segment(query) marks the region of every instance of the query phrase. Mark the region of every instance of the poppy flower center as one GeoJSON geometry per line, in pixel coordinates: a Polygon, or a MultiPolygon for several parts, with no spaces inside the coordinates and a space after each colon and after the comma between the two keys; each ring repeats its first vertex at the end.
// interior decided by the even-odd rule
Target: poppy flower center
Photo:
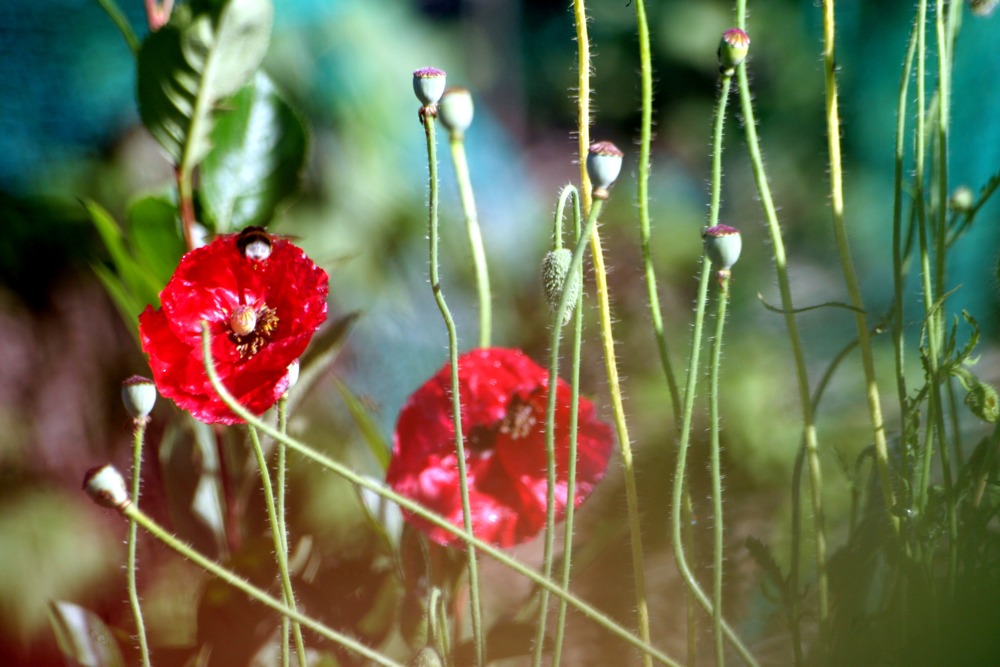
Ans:
{"type": "Polygon", "coordinates": [[[498,434],[506,435],[512,440],[524,438],[531,434],[537,423],[532,405],[519,396],[514,396],[508,405],[505,415],[499,422],[489,425],[477,424],[471,428],[467,440],[467,447],[472,451],[481,453],[490,451],[494,448],[498,434]]]}
{"type": "Polygon", "coordinates": [[[229,320],[229,338],[234,343],[239,354],[242,359],[250,358],[267,345],[277,326],[279,319],[275,310],[263,304],[256,308],[244,305],[238,306],[231,314],[229,320]]]}

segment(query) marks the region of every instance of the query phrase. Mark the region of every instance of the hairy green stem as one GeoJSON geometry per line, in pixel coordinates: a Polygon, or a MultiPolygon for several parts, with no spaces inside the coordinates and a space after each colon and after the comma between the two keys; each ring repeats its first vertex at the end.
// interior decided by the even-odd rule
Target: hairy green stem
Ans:
{"type": "Polygon", "coordinates": [[[663,664],[675,666],[679,663],[640,639],[604,614],[572,593],[549,580],[498,549],[476,537],[471,531],[453,526],[451,522],[420,504],[351,469],[345,465],[317,451],[313,448],[279,431],[255,415],[238,402],[222,383],[215,368],[211,350],[211,334],[207,322],[202,322],[202,352],[207,376],[213,388],[223,402],[239,417],[268,436],[285,442],[288,448],[322,467],[331,471],[355,486],[366,489],[381,497],[396,503],[400,508],[457,537],[468,545],[564,600],[587,617],[614,635],[663,664]]]}
{"type": "MultiPolygon", "coordinates": [[[[140,650],[141,662],[142,667],[151,667],[151,661],[143,614],[139,598],[136,578],[137,564],[136,556],[137,542],[137,523],[132,519],[129,523],[127,542],[127,582],[128,594],[136,628],[137,641],[140,650]]],[[[133,462],[131,486],[131,502],[133,506],[138,507],[140,495],[141,479],[142,453],[144,438],[148,417],[133,419],[133,462]]]]}
{"type": "MultiPolygon", "coordinates": [[[[278,531],[282,539],[282,548],[286,562],[289,554],[286,505],[287,449],[283,442],[277,441],[276,480],[276,511],[278,523],[278,531]]],[[[289,620],[286,616],[282,616],[281,633],[281,657],[283,666],[290,664],[290,643],[291,625],[289,620]]],[[[287,433],[287,417],[288,397],[287,392],[278,401],[278,430],[282,433],[287,433]]],[[[285,600],[286,604],[291,604],[291,600],[285,600]]]]}
{"type": "Polygon", "coordinates": [[[479,347],[488,348],[491,343],[492,313],[492,300],[488,268],[467,161],[463,136],[457,133],[452,133],[449,140],[452,159],[454,165],[474,267],[479,305],[479,320],[480,326],[479,347]]]}
{"type": "Polygon", "coordinates": [[[712,484],[712,497],[714,521],[713,526],[713,587],[712,594],[713,616],[713,631],[716,665],[722,667],[724,660],[722,621],[724,527],[722,501],[719,400],[719,370],[721,366],[722,346],[727,306],[729,295],[729,273],[720,274],[717,296],[716,326],[711,355],[709,370],[710,374],[708,391],[710,431],[710,464],[712,484]]]}
{"type": "MultiPolygon", "coordinates": [[[[284,600],[289,609],[296,610],[296,604],[288,567],[286,541],[282,532],[282,525],[278,518],[270,476],[267,463],[256,428],[250,425],[248,430],[254,453],[259,470],[277,562],[284,600]]],[[[299,667],[307,667],[308,663],[300,624],[293,619],[292,624],[292,633],[294,638],[299,667]]]]}
{"type": "Polygon", "coordinates": [[[344,647],[377,664],[389,667],[403,667],[400,664],[348,636],[330,628],[301,613],[196,551],[190,546],[170,534],[131,503],[121,511],[126,518],[138,524],[160,542],[169,548],[227,584],[241,591],[253,599],[306,628],[331,641],[344,647]]]}
{"type": "MultiPolygon", "coordinates": [[[[429,171],[429,230],[430,280],[433,294],[447,329],[451,378],[452,418],[454,429],[464,528],[467,532],[472,533],[472,518],[469,496],[467,466],[461,420],[461,403],[459,386],[458,339],[454,321],[446,302],[440,281],[438,255],[439,238],[438,229],[438,184],[435,130],[435,123],[432,114],[422,114],[427,146],[429,171]]],[[[476,665],[483,666],[485,658],[484,634],[477,561],[475,549],[471,545],[467,548],[470,597],[470,611],[476,654],[476,665]]]]}

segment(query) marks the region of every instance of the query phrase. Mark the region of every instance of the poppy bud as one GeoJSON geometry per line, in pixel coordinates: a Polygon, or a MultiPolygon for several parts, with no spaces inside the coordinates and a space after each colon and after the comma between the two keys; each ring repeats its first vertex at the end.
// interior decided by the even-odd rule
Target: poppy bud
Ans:
{"type": "Polygon", "coordinates": [[[590,146],[587,161],[587,170],[593,186],[593,197],[599,199],[606,199],[610,196],[608,190],[617,179],[620,173],[623,159],[623,152],[609,141],[600,141],[594,143],[590,146]]]}
{"type": "Polygon", "coordinates": [[[580,282],[577,275],[567,277],[572,259],[572,252],[565,247],[547,252],[543,260],[542,267],[542,278],[544,294],[552,313],[556,313],[564,290],[569,290],[568,306],[562,324],[567,324],[571,318],[580,290],[580,282]]]}
{"type": "Polygon", "coordinates": [[[948,202],[950,208],[959,213],[966,213],[972,210],[975,202],[975,196],[972,190],[966,186],[959,186],[953,192],[948,202]]]}
{"type": "Polygon", "coordinates": [[[413,667],[443,667],[443,661],[435,649],[430,646],[425,646],[419,650],[409,664],[413,667]]]}
{"type": "Polygon", "coordinates": [[[990,384],[977,381],[969,391],[965,399],[965,403],[976,416],[986,422],[991,423],[996,423],[1000,417],[1000,399],[995,388],[990,384]]]}
{"type": "Polygon", "coordinates": [[[154,406],[157,394],[155,385],[152,380],[136,375],[129,378],[122,383],[122,401],[129,415],[135,420],[145,420],[154,406]]]}
{"type": "Polygon", "coordinates": [[[438,104],[438,117],[451,134],[452,138],[461,138],[472,122],[474,113],[473,101],[470,92],[464,88],[454,87],[445,91],[438,104]]]}
{"type": "Polygon", "coordinates": [[[424,108],[434,107],[444,92],[446,83],[446,72],[432,67],[426,67],[413,71],[413,86],[414,92],[424,108]]]}
{"type": "Polygon", "coordinates": [[[971,0],[970,6],[973,14],[979,16],[988,16],[993,12],[998,4],[998,0],[971,0]]]}
{"type": "Polygon", "coordinates": [[[128,507],[131,502],[124,478],[112,465],[107,464],[88,470],[84,478],[83,488],[94,501],[101,506],[122,511],[128,507]]]}
{"type": "Polygon", "coordinates": [[[750,39],[746,32],[738,28],[734,28],[726,31],[723,35],[717,52],[719,61],[720,72],[725,76],[732,76],[736,69],[744,60],[748,54],[750,39]]]}

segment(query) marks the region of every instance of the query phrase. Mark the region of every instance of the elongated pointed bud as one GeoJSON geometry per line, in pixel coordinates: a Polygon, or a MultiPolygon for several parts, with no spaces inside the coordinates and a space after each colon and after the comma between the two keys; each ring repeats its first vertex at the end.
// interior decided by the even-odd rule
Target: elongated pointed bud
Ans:
{"type": "Polygon", "coordinates": [[[423,108],[434,108],[444,92],[446,84],[446,72],[433,67],[426,67],[413,71],[413,90],[423,108]]]}
{"type": "Polygon", "coordinates": [[[157,396],[156,387],[152,380],[136,375],[129,378],[122,383],[122,398],[124,406],[133,420],[146,420],[154,405],[157,396]]]}
{"type": "Polygon", "coordinates": [[[101,506],[122,511],[132,503],[124,479],[114,466],[107,464],[90,469],[86,472],[83,484],[83,488],[94,501],[101,506]]]}
{"type": "Polygon", "coordinates": [[[738,28],[734,28],[726,31],[723,35],[717,52],[719,61],[720,72],[725,76],[732,76],[736,69],[745,59],[748,53],[750,40],[746,32],[738,28]]]}
{"type": "Polygon", "coordinates": [[[470,127],[473,120],[474,112],[473,100],[470,91],[464,88],[453,87],[446,90],[438,103],[438,117],[442,123],[449,131],[452,138],[459,139],[463,137],[466,130],[470,127]]]}
{"type": "Polygon", "coordinates": [[[597,199],[607,199],[609,195],[609,189],[617,179],[621,170],[623,159],[623,153],[611,141],[600,141],[594,143],[590,146],[587,158],[587,171],[592,183],[593,197],[597,199]]]}
{"type": "Polygon", "coordinates": [[[543,260],[542,267],[542,276],[543,288],[546,300],[552,313],[556,313],[564,291],[568,291],[568,302],[569,306],[564,314],[562,324],[567,324],[571,318],[581,287],[578,273],[569,277],[569,269],[572,259],[572,252],[566,248],[560,248],[547,253],[543,260]]]}

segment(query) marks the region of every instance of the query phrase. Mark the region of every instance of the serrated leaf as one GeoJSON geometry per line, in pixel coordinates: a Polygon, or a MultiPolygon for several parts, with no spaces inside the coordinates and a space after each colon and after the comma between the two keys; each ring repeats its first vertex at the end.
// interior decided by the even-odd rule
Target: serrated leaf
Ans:
{"type": "Polygon", "coordinates": [[[212,148],[202,163],[200,171],[201,203],[219,233],[252,225],[265,226],[274,217],[277,206],[299,188],[301,171],[305,162],[307,141],[305,126],[265,73],[259,71],[252,81],[226,101],[228,112],[218,118],[211,136],[212,148]]]}
{"type": "Polygon", "coordinates": [[[136,200],[130,205],[126,215],[126,229],[129,240],[134,252],[136,261],[147,268],[161,287],[170,279],[184,251],[184,241],[179,230],[177,206],[163,197],[147,196],[136,200]]]}
{"type": "Polygon", "coordinates": [[[138,55],[138,98],[140,114],[144,124],[183,172],[190,173],[209,151],[214,115],[221,100],[234,93],[249,81],[267,51],[274,9],[270,0],[229,0],[216,11],[201,10],[194,14],[189,7],[183,6],[174,11],[169,24],[145,38],[138,55]]]}
{"type": "Polygon", "coordinates": [[[59,648],[69,665],[84,667],[124,667],[124,662],[118,646],[111,632],[98,616],[81,606],[66,601],[53,601],[50,606],[50,620],[59,648]]]}

